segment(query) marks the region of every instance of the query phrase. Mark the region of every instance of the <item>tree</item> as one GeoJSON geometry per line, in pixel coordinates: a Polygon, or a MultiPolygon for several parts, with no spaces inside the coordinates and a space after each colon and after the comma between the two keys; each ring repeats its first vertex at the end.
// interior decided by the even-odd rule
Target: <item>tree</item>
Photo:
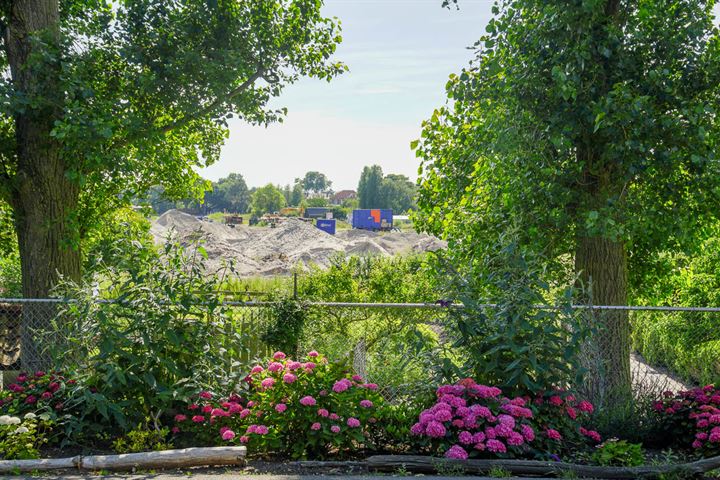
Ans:
{"type": "MultiPolygon", "coordinates": [[[[681,243],[713,214],[718,184],[718,106],[720,99],[720,38],[711,13],[714,2],[688,1],[631,2],[622,0],[541,2],[536,0],[515,0],[496,4],[485,36],[477,43],[478,55],[471,68],[451,77],[446,91],[452,103],[436,111],[424,125],[421,142],[414,145],[423,161],[420,189],[418,226],[426,230],[447,237],[466,265],[472,266],[473,252],[482,248],[509,225],[521,225],[524,244],[553,258],[571,257],[582,284],[590,287],[589,300],[597,305],[626,305],[628,281],[650,251],[681,243]]],[[[602,367],[592,375],[595,398],[612,407],[626,402],[630,393],[629,328],[627,312],[609,311],[597,315],[601,330],[594,340],[602,367]]]]}
{"type": "Polygon", "coordinates": [[[383,178],[380,188],[380,195],[379,207],[392,209],[395,212],[402,213],[415,208],[416,186],[406,175],[388,174],[383,178]]]}
{"type": "Polygon", "coordinates": [[[273,213],[278,211],[285,206],[285,199],[281,190],[272,184],[268,184],[263,187],[259,188],[252,194],[251,209],[254,216],[261,216],[266,213],[273,213]]]}
{"type": "Polygon", "coordinates": [[[213,211],[220,211],[227,210],[233,212],[243,213],[248,211],[250,200],[250,193],[242,174],[232,173],[227,177],[219,179],[218,182],[212,184],[212,190],[205,193],[205,203],[208,208],[213,211]]]}
{"type": "Polygon", "coordinates": [[[306,195],[310,193],[318,194],[327,192],[331,188],[332,182],[328,180],[324,174],[316,171],[311,171],[306,173],[304,177],[301,181],[306,195]]]}
{"type": "Polygon", "coordinates": [[[168,195],[201,196],[204,190],[193,167],[205,166],[218,158],[220,145],[227,134],[226,119],[235,114],[248,122],[264,124],[278,119],[285,111],[268,109],[268,101],[303,75],[329,79],[346,68],[329,60],[340,39],[337,23],[322,16],[318,0],[209,1],[201,0],[158,0],[151,2],[128,2],[57,0],[8,0],[0,5],[0,30],[4,33],[0,55],[10,71],[2,80],[2,108],[0,112],[0,196],[12,207],[22,263],[24,296],[46,298],[59,275],[78,280],[81,268],[80,241],[109,211],[141,194],[152,185],[162,185],[168,195]]]}
{"type": "Polygon", "coordinates": [[[304,190],[303,186],[301,182],[296,182],[292,189],[291,196],[291,200],[290,198],[289,204],[293,206],[300,206],[303,202],[305,198],[304,190]]]}
{"type": "Polygon", "coordinates": [[[365,209],[370,208],[380,208],[381,196],[381,187],[383,176],[382,168],[377,165],[364,167],[359,181],[358,192],[359,208],[365,209]]]}

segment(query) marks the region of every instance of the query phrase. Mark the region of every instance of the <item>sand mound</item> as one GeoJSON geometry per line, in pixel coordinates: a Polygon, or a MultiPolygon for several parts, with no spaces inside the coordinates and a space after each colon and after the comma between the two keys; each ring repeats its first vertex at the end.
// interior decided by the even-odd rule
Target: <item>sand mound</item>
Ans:
{"type": "Polygon", "coordinates": [[[360,230],[341,230],[334,236],[318,229],[312,224],[291,218],[275,228],[263,227],[251,227],[239,225],[233,228],[220,223],[200,220],[193,216],[176,210],[169,210],[152,223],[151,232],[157,242],[163,242],[170,234],[186,245],[199,238],[203,240],[211,268],[221,267],[226,262],[233,261],[238,275],[246,276],[286,274],[299,265],[314,265],[328,266],[332,257],[340,252],[347,255],[378,255],[387,256],[445,248],[446,244],[434,237],[414,232],[372,232],[360,230]]]}

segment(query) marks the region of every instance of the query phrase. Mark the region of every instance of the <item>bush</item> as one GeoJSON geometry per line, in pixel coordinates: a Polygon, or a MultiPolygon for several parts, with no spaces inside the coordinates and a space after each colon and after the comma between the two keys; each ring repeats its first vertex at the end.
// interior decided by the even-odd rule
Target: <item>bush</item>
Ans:
{"type": "Polygon", "coordinates": [[[37,416],[31,412],[21,417],[5,415],[0,416],[0,458],[5,460],[26,459],[34,459],[39,458],[39,448],[47,442],[46,436],[44,431],[49,427],[49,419],[45,416],[37,416]]]}
{"type": "Polygon", "coordinates": [[[663,421],[664,435],[673,442],[674,447],[688,450],[692,449],[696,454],[704,456],[715,456],[720,455],[720,390],[714,384],[675,394],[666,391],[663,399],[655,403],[654,408],[663,421]]]}
{"type": "Polygon", "coordinates": [[[204,402],[191,404],[186,412],[176,416],[176,426],[179,431],[189,431],[193,435],[199,430],[204,430],[200,437],[226,442],[247,444],[250,450],[257,453],[274,453],[295,458],[324,458],[332,454],[343,455],[352,449],[367,445],[370,431],[378,421],[378,409],[383,404],[376,385],[363,383],[361,378],[351,375],[344,363],[331,363],[315,352],[310,352],[303,362],[293,361],[278,351],[265,366],[254,366],[248,379],[250,388],[246,408],[242,408],[239,397],[218,404],[210,401],[213,397],[208,391],[202,395],[204,402]]]}
{"type": "Polygon", "coordinates": [[[501,389],[477,384],[470,378],[453,385],[443,385],[437,389],[437,401],[434,406],[422,412],[417,423],[411,427],[412,434],[426,438],[433,451],[442,452],[446,458],[466,459],[471,456],[530,457],[548,458],[552,455],[587,446],[590,441],[600,442],[597,432],[585,430],[581,425],[588,420],[593,407],[587,402],[577,401],[574,396],[560,392],[537,397],[533,400],[530,396],[510,398],[504,397],[501,389]]]}
{"type": "Polygon", "coordinates": [[[167,441],[170,431],[168,428],[152,429],[146,426],[140,425],[123,436],[115,440],[112,445],[114,450],[120,454],[150,451],[168,450],[173,448],[173,444],[167,441]]]}
{"type": "Polygon", "coordinates": [[[627,441],[613,438],[597,446],[591,457],[592,461],[597,464],[603,466],[633,467],[643,465],[644,463],[644,456],[641,444],[628,443],[627,441]]]}
{"type": "Polygon", "coordinates": [[[72,371],[93,395],[85,393],[85,406],[109,420],[109,426],[126,430],[148,418],[157,419],[199,390],[219,384],[234,385],[240,378],[240,366],[232,360],[239,357],[243,342],[242,333],[235,329],[218,292],[222,279],[205,268],[205,251],[198,246],[188,251],[170,241],[158,255],[149,250],[139,249],[128,252],[130,259],[122,264],[123,268],[106,267],[99,273],[114,299],[108,303],[98,303],[89,286],[69,286],[68,290],[77,301],[67,304],[56,320],[52,333],[53,357],[62,371],[72,371]]]}

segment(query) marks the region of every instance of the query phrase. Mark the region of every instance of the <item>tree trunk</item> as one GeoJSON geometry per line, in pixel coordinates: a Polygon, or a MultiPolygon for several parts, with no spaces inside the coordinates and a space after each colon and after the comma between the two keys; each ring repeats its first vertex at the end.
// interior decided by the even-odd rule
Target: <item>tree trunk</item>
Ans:
{"type": "MultiPolygon", "coordinates": [[[[17,166],[10,200],[14,210],[22,272],[22,290],[25,298],[47,298],[61,276],[76,280],[80,278],[80,253],[71,235],[70,218],[79,201],[79,186],[68,178],[61,145],[50,136],[56,120],[60,119],[63,96],[60,79],[59,46],[59,15],[58,0],[16,0],[12,4],[6,35],[7,50],[13,83],[17,93],[28,98],[28,107],[15,115],[15,130],[17,149],[17,166]]],[[[24,368],[41,368],[48,361],[40,355],[33,331],[46,328],[55,311],[49,304],[29,304],[24,308],[21,338],[21,362],[24,368]]]]}
{"type": "MultiPolygon", "coordinates": [[[[588,311],[588,317],[597,329],[584,355],[586,366],[589,370],[586,383],[587,394],[600,406],[610,409],[623,409],[628,407],[631,396],[630,351],[630,328],[627,311],[607,310],[588,311]]],[[[587,289],[588,299],[592,305],[627,305],[627,258],[623,243],[596,236],[594,237],[580,237],[577,241],[575,255],[575,268],[583,285],[587,289]]]]}

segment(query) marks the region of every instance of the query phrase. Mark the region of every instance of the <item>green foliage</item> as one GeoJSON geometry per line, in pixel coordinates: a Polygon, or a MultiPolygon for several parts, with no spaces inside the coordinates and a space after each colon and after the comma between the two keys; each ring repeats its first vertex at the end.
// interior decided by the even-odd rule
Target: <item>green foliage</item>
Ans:
{"type": "Polygon", "coordinates": [[[50,423],[46,415],[42,415],[38,416],[29,412],[21,418],[7,415],[0,416],[0,458],[7,460],[18,460],[35,459],[39,458],[39,448],[48,442],[44,432],[49,428],[50,423]]]}
{"type": "Polygon", "coordinates": [[[21,267],[19,254],[16,249],[0,257],[0,297],[11,298],[17,298],[22,297],[22,288],[21,267]]]}
{"type": "Polygon", "coordinates": [[[114,451],[120,454],[153,451],[168,450],[173,448],[172,442],[167,441],[170,432],[168,428],[150,429],[145,425],[141,424],[113,442],[112,447],[114,451]]]}
{"type": "Polygon", "coordinates": [[[417,189],[415,183],[411,181],[405,175],[389,174],[382,179],[380,191],[380,200],[378,205],[382,208],[388,208],[393,210],[393,212],[400,213],[408,212],[416,207],[415,199],[417,189]]]}
{"type": "Polygon", "coordinates": [[[159,255],[144,249],[127,251],[128,259],[119,267],[107,267],[98,274],[106,280],[113,302],[98,304],[89,287],[69,284],[65,290],[78,301],[66,304],[54,325],[53,338],[66,340],[52,343],[52,356],[62,370],[76,372],[81,383],[91,388],[83,393],[87,408],[124,428],[148,418],[156,419],[174,405],[202,387],[207,385],[233,381],[237,366],[230,358],[239,356],[243,343],[242,332],[233,328],[218,291],[222,281],[221,272],[208,272],[205,267],[206,252],[199,245],[188,251],[169,241],[159,255]]]}
{"type": "Polygon", "coordinates": [[[279,350],[296,356],[298,352],[308,314],[308,308],[305,303],[291,296],[280,296],[274,295],[269,298],[273,303],[265,309],[266,322],[263,327],[261,338],[265,345],[274,350],[279,350]]]}
{"type": "Polygon", "coordinates": [[[512,477],[512,473],[505,469],[501,467],[496,466],[492,468],[488,471],[487,475],[492,478],[507,478],[512,477]]]}
{"type": "Polygon", "coordinates": [[[303,185],[301,182],[296,182],[292,189],[289,202],[288,203],[292,206],[298,207],[303,203],[305,199],[305,195],[303,185]]]}
{"type": "MultiPolygon", "coordinates": [[[[1,259],[16,252],[17,248],[17,238],[15,234],[13,217],[12,216],[12,211],[1,195],[0,196],[0,259],[1,259]]],[[[0,268],[0,272],[2,272],[2,268],[0,268]]]]}
{"type": "Polygon", "coordinates": [[[328,201],[326,198],[320,197],[317,197],[313,198],[309,198],[305,200],[305,205],[308,207],[327,207],[328,205],[328,201]]]}
{"type": "Polygon", "coordinates": [[[250,193],[242,174],[232,173],[226,177],[212,183],[212,189],[205,193],[204,203],[206,208],[212,211],[225,211],[237,213],[244,213],[249,211],[250,201],[250,193]]]}
{"type": "Polygon", "coordinates": [[[316,193],[324,193],[330,190],[332,183],[324,174],[316,171],[308,171],[302,179],[298,179],[300,184],[301,183],[306,194],[310,192],[316,193]]]}
{"type": "Polygon", "coordinates": [[[381,196],[381,190],[383,175],[382,168],[377,165],[363,167],[358,186],[358,194],[359,208],[367,209],[368,208],[380,208],[381,196]]]}
{"type": "MultiPolygon", "coordinates": [[[[687,312],[637,312],[632,317],[634,347],[651,363],[666,366],[686,379],[703,384],[708,384],[720,381],[720,366],[717,361],[720,344],[719,315],[715,313],[687,312]]],[[[695,306],[700,307],[720,305],[720,237],[713,236],[702,243],[694,256],[690,259],[683,255],[663,255],[657,257],[666,265],[663,276],[650,279],[636,294],[636,301],[641,304],[695,306]]]]}
{"type": "Polygon", "coordinates": [[[472,274],[455,274],[447,289],[453,299],[464,304],[464,309],[451,309],[446,328],[454,349],[460,352],[456,362],[448,361],[439,366],[448,380],[470,376],[487,385],[495,385],[513,394],[542,391],[548,388],[579,384],[583,371],[580,367],[578,355],[588,332],[582,325],[578,313],[571,308],[574,291],[568,288],[556,293],[543,279],[542,259],[521,250],[513,237],[503,240],[481,260],[472,274]],[[537,309],[536,304],[553,304],[553,309],[537,309]]]}
{"type": "Polygon", "coordinates": [[[591,457],[592,461],[597,464],[603,466],[633,467],[645,464],[643,448],[641,444],[629,443],[627,441],[614,438],[606,441],[597,447],[591,457]]]}
{"type": "Polygon", "coordinates": [[[282,192],[278,188],[271,184],[267,184],[266,186],[257,189],[252,193],[251,200],[251,210],[254,215],[259,217],[267,213],[273,213],[278,211],[285,206],[285,198],[282,192]]]}

